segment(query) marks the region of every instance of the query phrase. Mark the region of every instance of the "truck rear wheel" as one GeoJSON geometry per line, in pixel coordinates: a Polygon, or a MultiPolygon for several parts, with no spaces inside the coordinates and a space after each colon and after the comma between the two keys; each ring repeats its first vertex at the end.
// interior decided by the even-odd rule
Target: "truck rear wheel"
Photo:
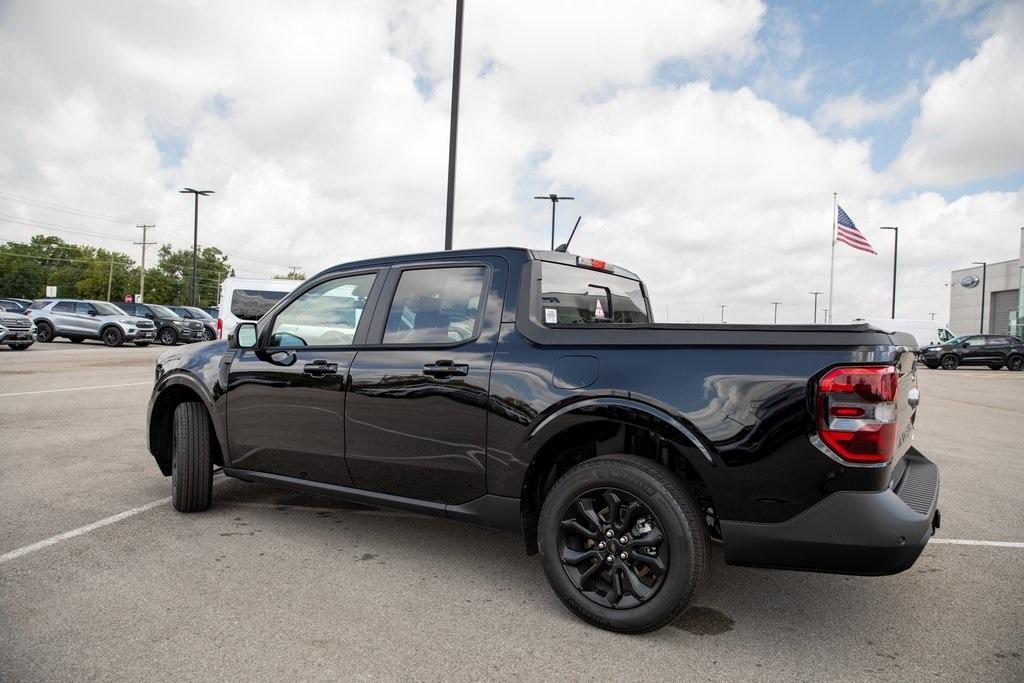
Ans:
{"type": "Polygon", "coordinates": [[[205,410],[201,402],[187,401],[176,405],[173,422],[172,479],[172,505],[177,511],[187,513],[204,511],[210,507],[212,495],[212,467],[210,449],[210,424],[205,410]]]}
{"type": "Polygon", "coordinates": [[[619,632],[636,633],[654,630],[669,623],[686,608],[704,580],[710,554],[708,533],[692,497],[673,473],[654,462],[633,456],[617,455],[590,459],[569,470],[555,484],[543,502],[538,525],[538,544],[544,570],[552,587],[570,611],[597,627],[619,632]]]}

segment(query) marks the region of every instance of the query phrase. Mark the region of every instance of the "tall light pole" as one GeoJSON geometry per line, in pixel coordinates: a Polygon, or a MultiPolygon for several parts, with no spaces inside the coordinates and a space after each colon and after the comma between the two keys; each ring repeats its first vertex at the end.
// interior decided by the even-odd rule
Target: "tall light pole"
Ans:
{"type": "Polygon", "coordinates": [[[720,322],[724,324],[724,311],[727,307],[727,305],[718,305],[721,310],[721,317],[720,322]]]}
{"type": "Polygon", "coordinates": [[[453,217],[456,168],[456,155],[460,85],[464,0],[456,0],[456,12],[453,65],[452,97],[451,101],[448,176],[446,207],[445,250],[451,250],[453,246],[453,217]]]}
{"type": "Polygon", "coordinates": [[[774,309],[774,315],[773,324],[777,324],[777,318],[778,306],[779,306],[781,302],[769,302],[773,305],[774,309]]]}
{"type": "Polygon", "coordinates": [[[535,196],[534,199],[550,200],[552,204],[551,242],[551,250],[554,250],[555,244],[555,211],[557,202],[565,200],[574,200],[574,197],[568,196],[560,196],[555,193],[544,196],[535,196]]]}
{"type": "Polygon", "coordinates": [[[824,293],[819,291],[808,292],[814,296],[813,319],[814,324],[818,323],[817,322],[817,302],[819,294],[820,295],[824,293]]]}
{"type": "Polygon", "coordinates": [[[984,332],[985,293],[987,270],[987,263],[983,262],[972,262],[974,265],[983,265],[983,273],[981,283],[981,316],[979,326],[979,333],[983,334],[984,332]]]}
{"type": "Polygon", "coordinates": [[[897,276],[897,264],[898,242],[898,234],[899,228],[894,226],[890,226],[886,227],[881,227],[882,230],[890,230],[894,231],[894,243],[893,266],[892,302],[891,307],[891,319],[895,319],[896,288],[897,276]]]}
{"type": "Polygon", "coordinates": [[[179,191],[180,193],[193,194],[195,198],[194,221],[194,233],[191,286],[190,297],[190,306],[197,306],[198,295],[197,286],[197,256],[198,234],[198,199],[200,195],[207,196],[215,192],[211,190],[196,190],[192,188],[186,188],[179,191]]]}

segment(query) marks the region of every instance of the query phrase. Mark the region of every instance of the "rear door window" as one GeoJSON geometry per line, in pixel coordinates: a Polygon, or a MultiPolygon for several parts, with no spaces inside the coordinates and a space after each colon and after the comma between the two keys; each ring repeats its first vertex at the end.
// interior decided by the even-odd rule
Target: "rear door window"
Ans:
{"type": "Polygon", "coordinates": [[[279,301],[286,296],[288,292],[247,289],[237,289],[232,292],[231,312],[234,316],[242,320],[253,321],[259,320],[265,314],[279,301]]]}
{"type": "Polygon", "coordinates": [[[54,312],[65,313],[71,313],[75,312],[75,306],[74,302],[62,301],[54,305],[53,310],[54,312]]]}
{"type": "Polygon", "coordinates": [[[480,316],[487,269],[482,266],[461,266],[457,267],[408,270],[403,272],[391,305],[383,338],[384,344],[449,344],[467,341],[475,336],[480,316]]]}
{"type": "Polygon", "coordinates": [[[602,323],[650,323],[646,300],[640,282],[634,279],[589,269],[543,261],[541,268],[540,320],[545,324],[602,323]]]}
{"type": "Polygon", "coordinates": [[[83,314],[88,315],[91,311],[95,311],[95,308],[90,304],[86,302],[77,302],[75,305],[75,312],[78,314],[83,314]]]}

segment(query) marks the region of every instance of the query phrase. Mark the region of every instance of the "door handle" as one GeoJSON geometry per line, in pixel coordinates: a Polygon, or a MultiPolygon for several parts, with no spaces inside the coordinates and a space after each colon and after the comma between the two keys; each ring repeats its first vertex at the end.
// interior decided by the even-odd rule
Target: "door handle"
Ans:
{"type": "Polygon", "coordinates": [[[303,365],[303,373],[316,377],[335,374],[338,374],[338,364],[322,359],[318,359],[303,365]]]}
{"type": "Polygon", "coordinates": [[[432,364],[425,364],[423,367],[423,374],[437,378],[445,378],[455,376],[467,376],[469,373],[469,366],[464,364],[456,364],[451,360],[439,360],[432,364]]]}

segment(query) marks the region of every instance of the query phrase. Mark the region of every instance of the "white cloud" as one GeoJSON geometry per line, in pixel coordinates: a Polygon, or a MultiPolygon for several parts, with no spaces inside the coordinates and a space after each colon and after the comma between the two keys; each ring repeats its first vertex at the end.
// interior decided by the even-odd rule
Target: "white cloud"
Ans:
{"type": "Polygon", "coordinates": [[[890,120],[915,103],[919,95],[919,86],[915,83],[911,83],[904,90],[886,98],[873,100],[865,98],[860,91],[841,96],[829,97],[818,109],[815,115],[815,119],[818,125],[824,128],[837,128],[852,130],[867,124],[890,120]]]}
{"type": "Polygon", "coordinates": [[[1020,39],[1024,29],[1024,4],[1011,3],[999,7],[986,25],[994,26],[994,32],[982,42],[975,56],[962,62],[953,70],[937,75],[921,98],[920,111],[909,137],[893,167],[896,177],[909,184],[956,184],[1000,175],[1024,169],[1024,63],[1024,47],[1020,39]]]}
{"type": "MultiPolygon", "coordinates": [[[[661,316],[668,301],[672,319],[717,319],[719,302],[727,304],[729,321],[768,321],[771,300],[781,300],[780,322],[809,320],[811,291],[826,285],[832,191],[880,249],[878,258],[842,249],[838,255],[836,321],[886,313],[888,304],[887,235],[875,227],[895,222],[902,226],[901,314],[918,317],[946,310],[948,269],[961,265],[963,232],[970,228],[978,259],[1006,257],[1000,247],[1015,248],[1021,193],[983,194],[950,202],[929,193],[892,203],[888,178],[871,170],[869,142],[830,137],[746,88],[716,90],[703,80],[677,87],[648,85],[652,71],[665,60],[686,60],[698,72],[733,69],[757,56],[766,7],[752,0],[656,4],[639,13],[612,3],[583,11],[567,3],[471,3],[467,6],[456,215],[456,247],[505,243],[544,248],[548,241],[549,206],[530,197],[554,190],[576,194],[578,201],[559,206],[562,238],[578,212],[586,216],[573,248],[623,264],[647,276],[661,316]]],[[[217,190],[201,204],[200,240],[224,247],[242,275],[267,275],[297,264],[311,272],[331,264],[375,255],[437,249],[443,236],[453,2],[386,5],[370,1],[355,3],[145,5],[138,3],[7,3],[0,38],[0,184],[6,191],[159,225],[152,237],[189,245],[193,205],[175,191],[186,184],[217,190]],[[161,158],[153,133],[183,135],[188,143],[179,166],[161,158]]],[[[2,210],[83,229],[108,231],[116,239],[95,242],[134,253],[135,228],[0,203],[2,210]]],[[[33,230],[0,222],[0,238],[20,239],[33,230]]]]}

